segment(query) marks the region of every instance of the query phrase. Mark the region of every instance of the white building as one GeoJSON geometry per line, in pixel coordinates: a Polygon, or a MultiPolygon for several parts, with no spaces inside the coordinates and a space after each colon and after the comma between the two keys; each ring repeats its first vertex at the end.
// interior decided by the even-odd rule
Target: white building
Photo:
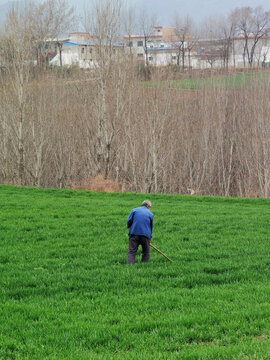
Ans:
{"type": "MultiPolygon", "coordinates": [[[[70,66],[75,65],[83,69],[93,69],[98,67],[99,54],[96,40],[92,38],[84,41],[76,42],[68,41],[64,42],[61,49],[58,49],[57,54],[50,62],[50,64],[60,66],[62,61],[62,66],[70,66]]],[[[116,56],[124,48],[123,45],[115,44],[112,48],[112,56],[116,56]]]]}
{"type": "Polygon", "coordinates": [[[132,54],[137,60],[147,62],[146,56],[152,57],[157,66],[166,62],[167,56],[164,56],[165,52],[166,52],[164,48],[168,48],[170,43],[176,40],[176,32],[175,28],[171,28],[159,26],[155,26],[148,34],[140,35],[124,35],[124,44],[126,48],[126,53],[132,54]],[[151,55],[147,55],[149,51],[155,52],[158,48],[162,50],[163,54],[162,56],[151,55]]]}
{"type": "MultiPolygon", "coordinates": [[[[218,39],[207,39],[194,41],[191,36],[186,36],[186,41],[183,42],[177,37],[175,28],[167,28],[160,26],[153,28],[150,35],[126,35],[124,38],[124,44],[114,44],[112,53],[122,57],[127,56],[133,56],[135,60],[153,66],[183,65],[182,53],[181,49],[185,48],[184,61],[185,67],[196,69],[217,68],[221,68],[225,66],[227,57],[226,50],[228,55],[228,66],[242,67],[249,65],[247,54],[244,55],[244,49],[245,41],[244,37],[237,37],[232,39],[228,50],[226,47],[226,40],[218,39]]],[[[95,38],[86,33],[71,33],[67,42],[63,40],[62,47],[58,48],[57,54],[49,63],[60,66],[62,60],[62,65],[70,66],[76,65],[84,69],[91,69],[98,66],[98,50],[97,43],[95,38]]],[[[256,45],[254,53],[253,66],[266,66],[270,65],[270,36],[265,36],[260,39],[256,45]]],[[[248,49],[251,51],[254,40],[252,36],[248,40],[248,49]]]]}

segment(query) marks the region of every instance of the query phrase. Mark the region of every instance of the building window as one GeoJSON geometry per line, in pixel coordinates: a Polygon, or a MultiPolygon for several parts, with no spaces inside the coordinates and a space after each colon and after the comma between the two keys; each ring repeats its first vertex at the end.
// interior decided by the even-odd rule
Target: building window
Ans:
{"type": "Polygon", "coordinates": [[[89,53],[91,54],[92,53],[92,49],[90,47],[89,49],[89,53]]]}
{"type": "Polygon", "coordinates": [[[131,40],[128,44],[129,47],[133,47],[133,42],[131,40]]]}
{"type": "Polygon", "coordinates": [[[154,60],[152,59],[154,58],[150,56],[148,59],[150,61],[154,60]]]}
{"type": "Polygon", "coordinates": [[[138,53],[137,56],[139,57],[143,57],[143,53],[138,53]]]}
{"type": "Polygon", "coordinates": [[[177,57],[176,56],[172,56],[172,60],[176,60],[177,57]]]}
{"type": "Polygon", "coordinates": [[[84,54],[85,50],[85,48],[82,48],[81,51],[82,54],[84,54]]]}
{"type": "Polygon", "coordinates": [[[164,48],[164,44],[162,44],[161,43],[160,48],[164,48]]]}
{"type": "Polygon", "coordinates": [[[142,47],[143,45],[143,41],[138,41],[137,44],[138,47],[142,47]]]}
{"type": "Polygon", "coordinates": [[[162,30],[158,29],[157,31],[160,32],[162,30]]]}

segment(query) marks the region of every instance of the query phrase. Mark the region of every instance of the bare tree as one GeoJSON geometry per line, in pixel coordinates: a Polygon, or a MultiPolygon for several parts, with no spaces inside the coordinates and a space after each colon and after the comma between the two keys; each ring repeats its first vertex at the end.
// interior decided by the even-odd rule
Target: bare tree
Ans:
{"type": "MultiPolygon", "coordinates": [[[[174,42],[175,47],[176,45],[177,51],[177,65],[180,66],[180,57],[181,59],[182,70],[186,69],[185,68],[185,62],[186,52],[190,53],[193,47],[193,43],[192,30],[193,24],[191,19],[188,15],[183,19],[176,13],[174,17],[173,24],[175,28],[177,41],[174,42]]],[[[189,59],[189,68],[190,66],[190,57],[189,59]]]]}
{"type": "Polygon", "coordinates": [[[149,66],[149,62],[148,47],[152,37],[154,33],[154,26],[156,21],[156,17],[154,15],[150,16],[145,8],[140,10],[141,11],[139,15],[138,26],[139,31],[142,36],[143,40],[143,50],[144,48],[146,66],[148,67],[149,66]]]}
{"type": "Polygon", "coordinates": [[[123,30],[125,34],[125,38],[127,39],[128,43],[129,51],[129,55],[132,56],[133,55],[132,50],[132,45],[131,47],[132,41],[132,36],[134,33],[137,25],[136,24],[136,13],[135,8],[130,5],[129,7],[125,8],[124,7],[123,16],[123,30]]]}
{"type": "Polygon", "coordinates": [[[50,51],[55,51],[55,47],[58,48],[60,56],[60,66],[62,66],[62,50],[63,42],[61,38],[73,29],[77,22],[74,7],[69,7],[67,0],[45,0],[40,3],[31,3],[31,10],[29,13],[29,18],[30,26],[29,31],[31,31],[32,43],[35,48],[38,65],[46,64],[48,60],[48,55],[50,51]]]}
{"type": "MultiPolygon", "coordinates": [[[[5,107],[10,115],[9,121],[5,122],[5,129],[9,126],[10,144],[17,164],[16,173],[13,177],[15,183],[24,184],[28,176],[32,176],[36,179],[35,183],[40,183],[40,176],[37,171],[33,172],[30,163],[26,158],[27,148],[28,141],[33,141],[34,149],[39,149],[43,144],[43,138],[38,136],[31,138],[31,132],[37,134],[37,129],[30,125],[29,107],[31,92],[31,88],[30,84],[34,81],[35,71],[35,59],[40,58],[42,49],[48,37],[52,34],[54,28],[55,34],[63,29],[62,18],[54,11],[53,2],[48,1],[39,5],[31,2],[27,3],[22,7],[14,8],[9,12],[6,23],[5,30],[1,43],[0,52],[0,62],[3,68],[4,76],[1,77],[2,83],[3,98],[5,99],[5,107]],[[42,144],[37,144],[40,140],[42,144]],[[4,82],[8,79],[8,83],[4,82]]],[[[57,6],[64,5],[63,1],[59,1],[57,6]]],[[[41,160],[36,158],[37,162],[41,160]]]]}
{"type": "Polygon", "coordinates": [[[198,43],[198,35],[197,30],[192,21],[192,25],[190,31],[189,38],[187,44],[187,48],[186,50],[188,54],[188,66],[190,70],[191,68],[191,61],[192,53],[198,43]]]}
{"type": "MultiPolygon", "coordinates": [[[[14,133],[13,139],[14,151],[16,156],[18,175],[18,183],[22,185],[24,183],[25,163],[25,108],[27,101],[27,95],[28,91],[27,87],[31,76],[32,62],[34,56],[33,51],[31,33],[30,29],[29,14],[31,10],[31,3],[23,8],[19,9],[14,8],[9,12],[5,32],[5,37],[2,43],[1,63],[3,64],[11,82],[12,87],[8,97],[9,99],[9,106],[13,108],[14,115],[13,119],[12,130],[14,133]]],[[[3,91],[9,91],[6,86],[3,91]]]]}
{"type": "Polygon", "coordinates": [[[125,67],[124,48],[120,45],[122,4],[121,0],[116,0],[112,1],[106,0],[101,2],[96,2],[93,8],[88,14],[88,24],[91,24],[90,30],[94,37],[96,57],[95,78],[96,93],[93,99],[93,113],[96,120],[95,143],[93,156],[96,166],[97,173],[103,173],[104,177],[108,177],[112,160],[112,145],[117,129],[117,124],[123,113],[124,106],[125,102],[123,97],[126,84],[124,83],[125,75],[125,67]]]}
{"type": "Polygon", "coordinates": [[[223,52],[222,50],[223,55],[224,67],[228,69],[230,56],[233,52],[233,56],[234,56],[233,47],[233,37],[235,36],[236,30],[236,20],[235,15],[231,13],[228,17],[222,19],[221,22],[221,27],[223,35],[224,42],[223,43],[223,52]]]}
{"type": "Polygon", "coordinates": [[[219,62],[223,62],[224,67],[228,58],[229,58],[230,40],[225,37],[229,35],[227,27],[227,22],[225,18],[221,16],[218,17],[208,17],[201,26],[201,36],[200,43],[201,51],[200,58],[208,63],[212,69],[215,63],[219,62]]]}
{"type": "Polygon", "coordinates": [[[239,33],[243,38],[244,45],[243,46],[243,61],[245,67],[246,59],[247,59],[249,66],[252,67],[254,60],[254,56],[258,42],[266,34],[266,30],[269,26],[270,22],[270,12],[265,10],[261,7],[252,8],[250,7],[245,7],[241,8],[237,8],[233,11],[231,15],[237,20],[237,29],[239,33]]]}

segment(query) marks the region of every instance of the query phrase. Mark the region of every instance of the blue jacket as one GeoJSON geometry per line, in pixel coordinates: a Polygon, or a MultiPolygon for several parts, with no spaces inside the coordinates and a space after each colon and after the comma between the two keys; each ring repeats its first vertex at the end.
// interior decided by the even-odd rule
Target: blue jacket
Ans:
{"type": "Polygon", "coordinates": [[[142,207],[135,208],[131,211],[128,217],[127,222],[127,226],[130,230],[129,231],[129,235],[139,235],[147,237],[149,239],[151,239],[153,226],[153,215],[149,209],[145,206],[140,206],[142,207]]]}

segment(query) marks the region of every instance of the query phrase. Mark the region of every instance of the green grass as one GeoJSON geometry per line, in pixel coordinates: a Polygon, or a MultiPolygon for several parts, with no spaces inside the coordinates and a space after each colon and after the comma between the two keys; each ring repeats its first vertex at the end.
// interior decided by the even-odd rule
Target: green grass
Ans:
{"type": "Polygon", "coordinates": [[[0,186],[0,359],[154,359],[240,359],[270,359],[270,234],[269,227],[270,201],[261,199],[234,199],[211,197],[196,197],[169,195],[116,194],[65,190],[26,188],[0,186]],[[152,250],[150,263],[141,264],[139,253],[134,266],[125,266],[128,241],[126,226],[126,219],[131,209],[139,205],[145,197],[152,201],[154,218],[153,244],[173,259],[174,263],[169,262],[159,254],[152,250]]]}
{"type": "Polygon", "coordinates": [[[149,81],[142,84],[145,86],[154,86],[169,87],[174,89],[191,90],[200,90],[204,88],[210,88],[208,89],[217,88],[223,88],[228,90],[239,89],[245,86],[252,86],[255,82],[269,81],[269,71],[263,71],[265,72],[248,73],[226,76],[219,76],[203,78],[193,78],[178,80],[158,82],[153,82],[149,81]]]}

